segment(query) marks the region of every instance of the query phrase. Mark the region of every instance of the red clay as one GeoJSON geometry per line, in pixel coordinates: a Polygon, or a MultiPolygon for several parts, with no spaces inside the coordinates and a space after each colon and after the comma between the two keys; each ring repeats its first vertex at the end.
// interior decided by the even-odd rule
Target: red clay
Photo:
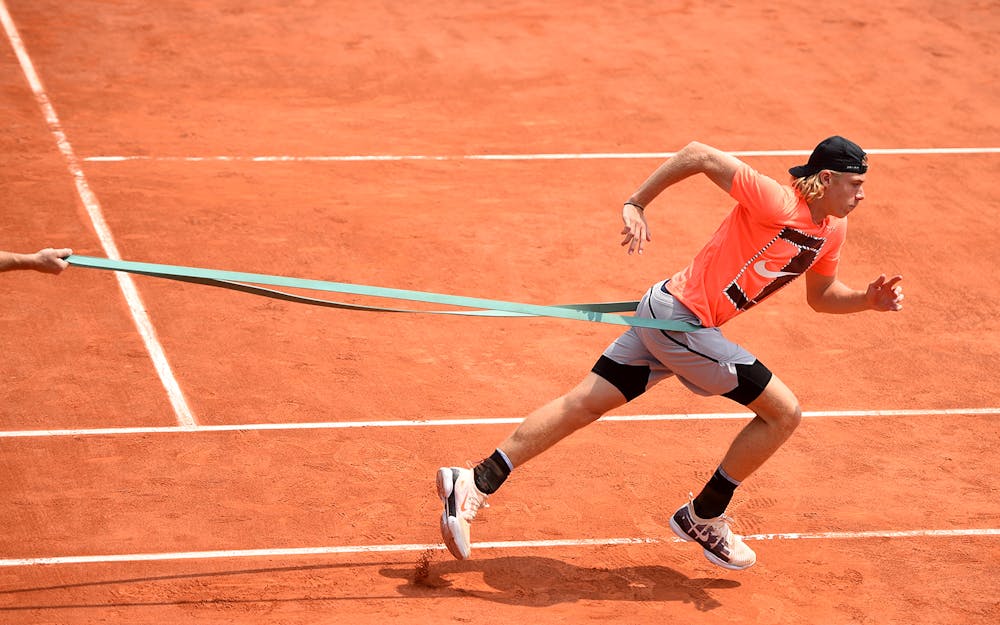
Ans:
{"type": "MultiPolygon", "coordinates": [[[[459,155],[670,151],[695,138],[729,150],[809,149],[826,134],[842,133],[869,149],[997,146],[997,22],[989,3],[842,2],[826,11],[798,2],[722,7],[510,2],[496,8],[466,3],[235,3],[6,0],[77,155],[146,155],[154,160],[83,164],[125,259],[288,275],[540,303],[630,299],[690,259],[732,202],[705,180],[687,180],[650,207],[653,240],[643,257],[629,257],[618,248],[619,204],[660,161],[652,159],[275,163],[162,161],[165,156],[459,155]]],[[[1000,546],[995,535],[770,539],[753,542],[760,564],[745,573],[724,572],[669,536],[665,516],[705,480],[740,424],[737,420],[604,423],[591,426],[516,473],[475,523],[475,541],[648,537],[659,542],[624,546],[478,549],[470,562],[455,562],[443,551],[0,567],[0,621],[15,623],[583,622],[978,624],[1000,620],[995,594],[1000,546]]],[[[512,425],[0,438],[0,558],[438,543],[433,473],[438,465],[478,460],[512,425]]],[[[186,398],[200,425],[520,416],[578,381],[619,328],[559,320],[445,318],[331,311],[140,276],[135,281],[186,398]]],[[[993,286],[997,155],[872,155],[866,201],[852,217],[840,277],[859,287],[882,272],[903,273],[907,307],[902,314],[835,317],[813,314],[798,283],[726,327],[795,389],[806,411],[996,407],[999,299],[993,286]]],[[[746,535],[973,530],[1000,528],[1000,496],[986,468],[999,463],[997,415],[808,418],[785,448],[740,490],[731,512],[746,535]]],[[[111,273],[72,268],[60,277],[3,273],[0,420],[2,430],[176,425],[176,419],[111,273]]],[[[2,248],[28,251],[50,244],[105,255],[9,45],[0,45],[0,184],[5,192],[2,248]]],[[[739,412],[728,400],[698,398],[668,381],[619,412],[625,414],[739,412]]],[[[754,157],[747,161],[778,180],[801,157],[754,157]]]]}

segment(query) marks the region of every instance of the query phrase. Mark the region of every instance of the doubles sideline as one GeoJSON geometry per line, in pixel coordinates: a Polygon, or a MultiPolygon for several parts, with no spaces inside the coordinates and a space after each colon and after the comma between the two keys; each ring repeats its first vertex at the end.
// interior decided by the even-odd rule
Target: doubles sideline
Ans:
{"type": "MultiPolygon", "coordinates": [[[[181,426],[154,426],[6,431],[0,431],[0,438],[27,438],[34,437],[134,435],[139,434],[192,434],[213,432],[283,430],[424,427],[467,426],[514,424],[522,422],[524,418],[462,418],[454,419],[354,421],[315,422],[293,423],[271,423],[181,426]]],[[[961,409],[916,409],[849,411],[803,411],[803,418],[853,418],[876,417],[952,416],[972,416],[977,415],[1000,416],[1000,408],[965,408],[961,409]]],[[[690,421],[736,419],[744,420],[754,416],[749,412],[734,413],[696,413],[603,416],[597,422],[690,421]]]]}
{"type": "MultiPolygon", "coordinates": [[[[323,555],[441,551],[446,550],[444,544],[381,544],[275,549],[217,550],[209,551],[95,555],[0,559],[0,567],[27,567],[51,565],[92,564],[240,558],[293,557],[323,555]]],[[[743,536],[744,540],[759,541],[891,539],[924,538],[984,537],[1000,536],[1000,529],[978,529],[837,532],[760,534],[743,536]]],[[[474,544],[477,550],[492,549],[496,550],[565,547],[580,547],[678,543],[684,541],[677,537],[657,538],[649,537],[639,538],[623,538],[480,542],[474,544]]]]}
{"type": "MultiPolygon", "coordinates": [[[[673,156],[674,152],[625,152],[617,153],[590,153],[482,154],[460,155],[320,155],[309,156],[275,155],[242,156],[230,155],[200,156],[100,155],[86,157],[84,161],[108,163],[134,161],[201,162],[316,162],[455,161],[469,160],[490,161],[578,160],[643,159],[664,159],[673,156]]],[[[991,154],[1000,153],[1000,147],[954,147],[950,148],[916,148],[870,149],[865,152],[871,155],[935,155],[958,154],[991,154]]],[[[728,152],[734,156],[747,157],[809,156],[812,150],[742,150],[728,152]]]]}

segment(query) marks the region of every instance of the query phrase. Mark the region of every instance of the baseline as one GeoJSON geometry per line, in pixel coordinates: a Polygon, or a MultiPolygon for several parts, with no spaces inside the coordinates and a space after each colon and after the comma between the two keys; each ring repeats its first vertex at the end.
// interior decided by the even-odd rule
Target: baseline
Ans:
{"type": "MultiPolygon", "coordinates": [[[[52,104],[9,12],[5,0],[0,0],[0,19],[23,72],[50,132],[65,160],[79,197],[85,208],[106,255],[110,258],[121,259],[113,236],[105,220],[99,201],[89,185],[78,158],[63,129],[62,124],[52,104]]],[[[151,357],[159,377],[167,392],[181,427],[196,426],[196,420],[175,377],[136,287],[130,276],[118,272],[116,276],[136,326],[151,357]]]]}

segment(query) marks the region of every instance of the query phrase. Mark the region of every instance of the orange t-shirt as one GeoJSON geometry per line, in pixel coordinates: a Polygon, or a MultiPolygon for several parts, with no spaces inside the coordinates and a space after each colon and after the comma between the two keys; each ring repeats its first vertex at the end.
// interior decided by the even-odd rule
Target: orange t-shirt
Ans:
{"type": "Polygon", "coordinates": [[[709,241],[688,266],[673,276],[666,286],[667,290],[687,307],[708,327],[718,326],[758,303],[808,270],[829,276],[835,276],[847,227],[847,219],[829,216],[820,224],[813,223],[808,206],[793,190],[743,164],[734,175],[730,194],[738,203],[709,241]]]}

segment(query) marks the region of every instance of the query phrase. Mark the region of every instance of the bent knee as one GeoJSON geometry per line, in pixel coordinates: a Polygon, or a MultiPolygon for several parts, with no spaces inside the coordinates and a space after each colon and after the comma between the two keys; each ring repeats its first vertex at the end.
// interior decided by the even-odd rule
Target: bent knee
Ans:
{"type": "Polygon", "coordinates": [[[802,418],[802,412],[798,404],[796,403],[789,406],[773,407],[766,409],[759,409],[754,411],[758,416],[781,434],[783,438],[788,438],[793,433],[800,423],[802,418]]]}
{"type": "Polygon", "coordinates": [[[782,411],[778,414],[775,420],[776,425],[790,434],[798,427],[802,419],[802,410],[798,403],[795,403],[789,410],[782,411]]]}
{"type": "Polygon", "coordinates": [[[796,397],[786,385],[775,376],[770,381],[762,394],[747,406],[765,421],[789,435],[798,427],[802,418],[802,410],[796,397]]]}

